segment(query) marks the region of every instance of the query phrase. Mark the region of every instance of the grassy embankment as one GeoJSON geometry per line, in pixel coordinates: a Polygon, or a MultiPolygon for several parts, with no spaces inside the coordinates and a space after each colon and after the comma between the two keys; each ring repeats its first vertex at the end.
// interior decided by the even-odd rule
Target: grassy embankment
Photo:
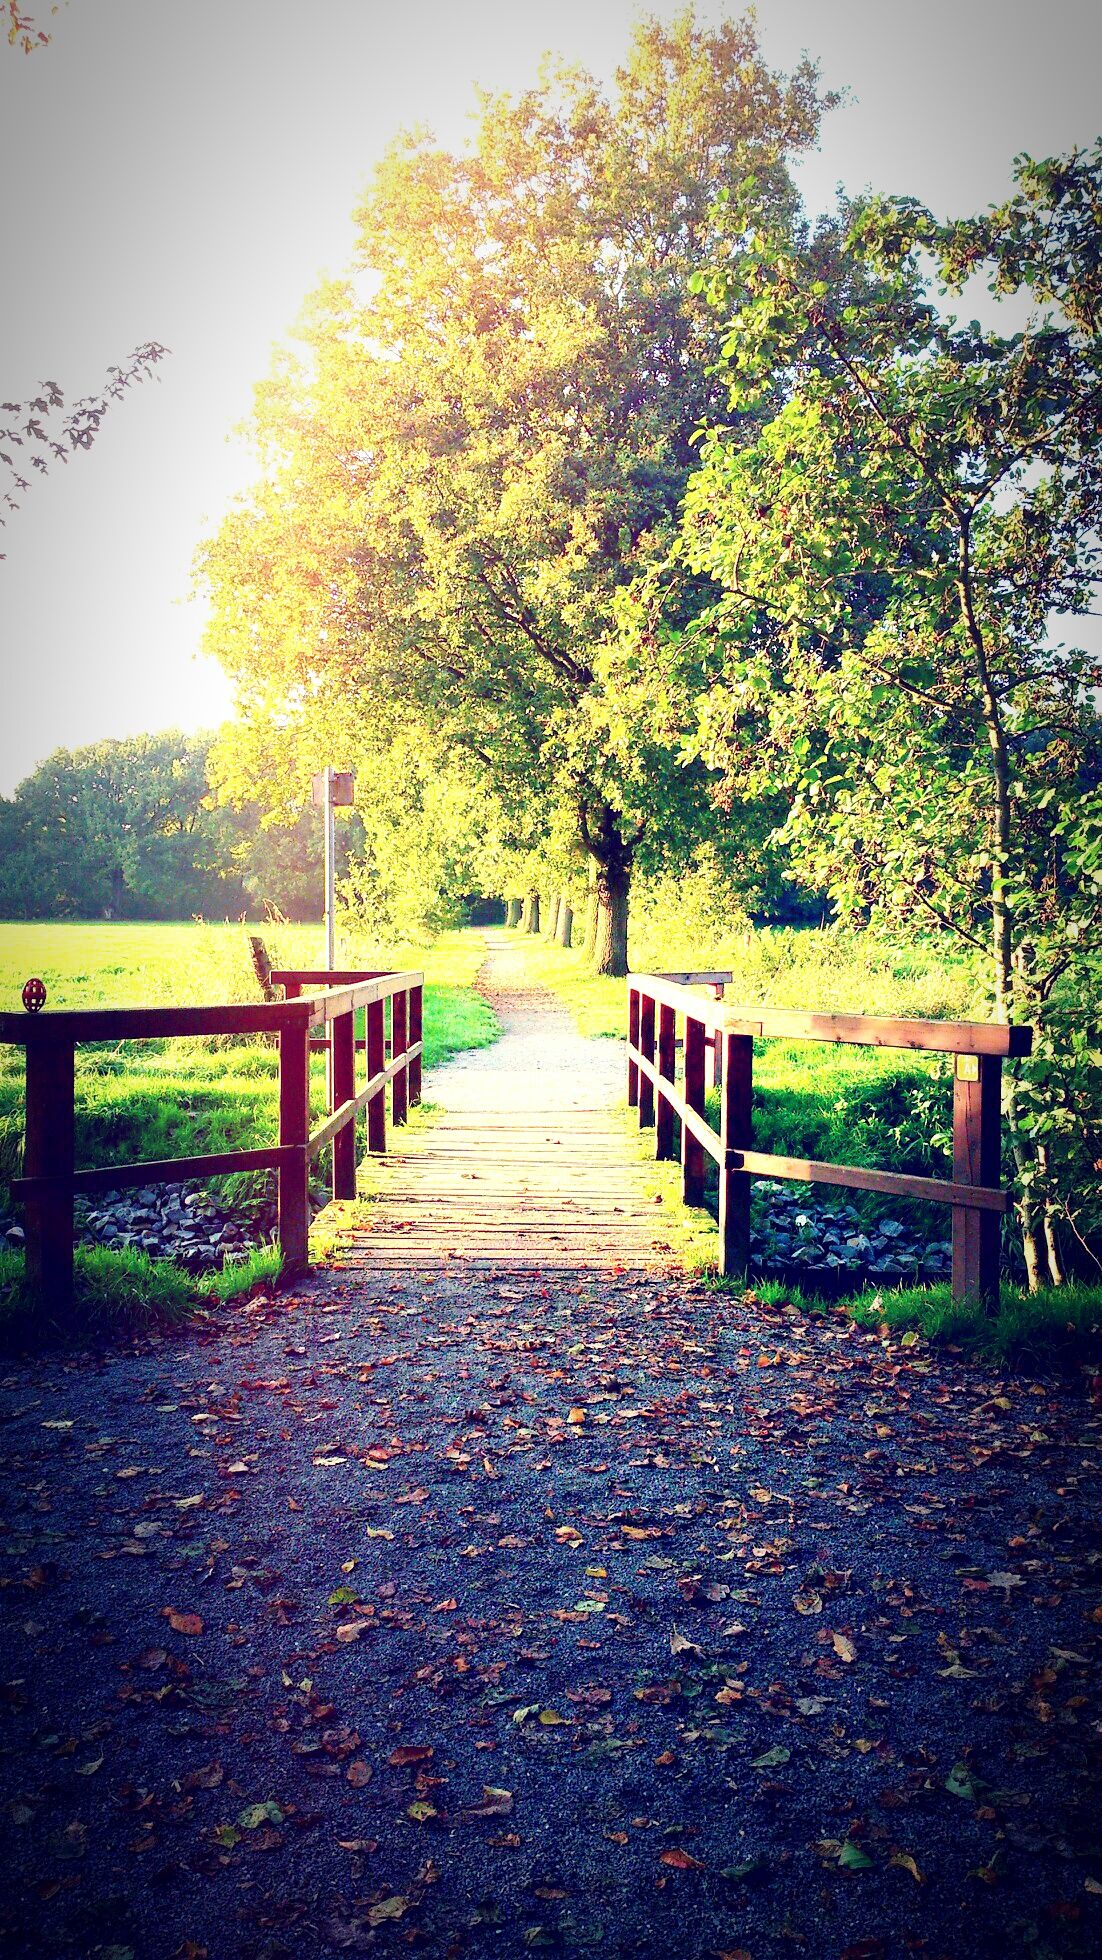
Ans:
{"type": "MultiPolygon", "coordinates": [[[[76,1162],[82,1166],[260,1146],[276,1137],[277,1059],[273,1043],[226,1040],[107,1044],[77,1051],[76,1162]]],[[[0,924],[0,1008],[17,1009],[23,981],[33,973],[46,981],[49,1007],[196,1004],[257,998],[244,926],[193,924],[0,924]]],[[[350,942],[340,956],[365,967],[414,967],[425,970],[424,1033],[426,1066],[494,1039],[497,1028],[488,1006],[471,988],[482,957],[482,941],[475,933],[447,933],[428,946],[376,947],[350,942]]],[[[129,1303],[154,1300],[166,1318],[184,1311],[196,1296],[197,1284],[168,1261],[150,1261],[141,1254],[81,1249],[78,1253],[78,1295],[88,1317],[114,1321],[129,1303]]],[[[23,1056],[18,1049],[0,1048],[0,1212],[7,1208],[7,1185],[19,1165],[22,1144],[23,1056]]],[[[274,965],[310,965],[321,957],[321,928],[282,925],[263,930],[274,965]]],[[[200,1284],[207,1297],[227,1298],[278,1271],[278,1254],[263,1247],[248,1260],[200,1284]]],[[[21,1254],[0,1250],[0,1305],[16,1306],[23,1292],[21,1254]]],[[[219,1196],[243,1203],[257,1200],[265,1186],[261,1174],[216,1180],[219,1196]]],[[[324,1060],[313,1058],[311,1103],[316,1114],[324,1107],[324,1060]]]]}
{"type": "MultiPolygon", "coordinates": [[[[803,1042],[762,1041],[755,1044],[754,1130],[756,1147],[780,1153],[944,1177],[951,1173],[951,1059],[803,1042]]],[[[939,949],[897,949],[874,939],[804,929],[798,932],[762,931],[735,939],[704,955],[664,933],[661,943],[631,946],[638,970],[719,969],[735,973],[726,998],[739,1003],[924,1018],[989,1018],[977,968],[969,959],[947,960],[939,949]]],[[[1030,1296],[1019,1286],[1005,1284],[996,1314],[975,1303],[954,1304],[948,1285],[866,1289],[840,1303],[860,1324],[967,1348],[999,1365],[1098,1355],[1102,1333],[1102,1285],[1075,1285],[1030,1296]]],[[[530,977],[559,993],[587,1034],[622,1038],[626,1033],[626,989],[623,982],[592,977],[577,952],[565,953],[543,936],[524,943],[530,977]]],[[[715,1264],[714,1232],[701,1213],[688,1213],[680,1206],[680,1174],[675,1166],[651,1164],[652,1190],[665,1203],[669,1242],[691,1270],[705,1272],[715,1264]]],[[[893,1213],[945,1238],[949,1223],[943,1207],[895,1203],[893,1213]]],[[[762,1297],[819,1312],[824,1304],[785,1281],[766,1281],[755,1288],[762,1297]]],[[[819,1188],[818,1202],[850,1202],[871,1217],[885,1212],[887,1201],[819,1188]]],[[[650,1156],[649,1135],[639,1145],[650,1156]]]]}

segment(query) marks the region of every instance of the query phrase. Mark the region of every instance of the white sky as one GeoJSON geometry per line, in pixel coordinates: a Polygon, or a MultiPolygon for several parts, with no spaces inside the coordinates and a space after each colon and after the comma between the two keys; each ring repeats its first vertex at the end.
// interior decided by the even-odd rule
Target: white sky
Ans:
{"type": "MultiPolygon", "coordinates": [[[[320,274],[341,272],[352,248],[351,207],[374,162],[398,128],[422,122],[451,144],[462,142],[475,85],[516,90],[530,83],[545,48],[610,78],[639,13],[676,14],[668,0],[556,0],[555,8],[503,0],[72,0],[49,19],[49,0],[26,2],[54,33],[53,45],[27,58],[0,44],[0,259],[7,289],[0,330],[0,398],[23,399],[49,376],[71,397],[96,390],[108,365],[148,338],[173,350],[159,374],[111,411],[93,450],[31,485],[22,509],[0,533],[1,793],[7,793],[50,749],[177,724],[191,728],[217,723],[232,707],[221,670],[197,655],[202,616],[186,599],[193,548],[249,474],[231,431],[248,411],[251,390],[320,274]]],[[[811,208],[829,206],[836,184],[912,193],[944,213],[973,211],[1007,194],[1014,153],[1051,154],[1099,134],[1102,9],[1081,0],[760,0],[759,22],[766,58],[787,68],[804,48],[821,60],[825,84],[849,87],[852,99],[826,121],[820,152],[798,172],[811,208]]],[[[713,21],[742,8],[701,0],[698,17],[713,21]]]]}

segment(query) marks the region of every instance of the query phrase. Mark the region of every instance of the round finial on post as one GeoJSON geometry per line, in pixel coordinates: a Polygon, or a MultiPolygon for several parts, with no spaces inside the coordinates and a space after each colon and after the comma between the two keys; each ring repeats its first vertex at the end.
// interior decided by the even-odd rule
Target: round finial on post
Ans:
{"type": "Polygon", "coordinates": [[[31,1014],[37,1014],[45,1003],[47,996],[47,990],[42,980],[37,977],[31,977],[24,985],[21,996],[23,1005],[26,1011],[31,1014]]]}

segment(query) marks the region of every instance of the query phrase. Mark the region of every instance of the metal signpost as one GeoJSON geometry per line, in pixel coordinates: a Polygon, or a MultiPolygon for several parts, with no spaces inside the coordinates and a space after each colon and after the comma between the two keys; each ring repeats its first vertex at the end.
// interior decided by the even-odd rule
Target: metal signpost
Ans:
{"type": "Polygon", "coordinates": [[[324,875],[325,897],[326,966],[330,970],[335,969],[335,823],[334,812],[336,807],[351,807],[354,803],[354,772],[340,772],[328,766],[323,770],[315,773],[312,780],[313,803],[324,810],[324,875]]]}

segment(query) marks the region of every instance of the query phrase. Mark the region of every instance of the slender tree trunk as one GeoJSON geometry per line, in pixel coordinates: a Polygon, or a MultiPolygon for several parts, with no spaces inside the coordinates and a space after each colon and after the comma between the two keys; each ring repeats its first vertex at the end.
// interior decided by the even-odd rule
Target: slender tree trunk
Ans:
{"type": "Polygon", "coordinates": [[[587,886],[583,943],[583,957],[588,963],[592,960],[596,931],[597,909],[597,892],[596,888],[597,868],[596,860],[590,855],[587,868],[587,886]]]}
{"type": "Polygon", "coordinates": [[[529,935],[538,934],[540,929],[540,896],[538,891],[530,891],[524,899],[522,914],[522,931],[529,935]]]}
{"type": "Polygon", "coordinates": [[[507,902],[506,925],[511,928],[518,926],[521,920],[522,902],[519,897],[510,897],[507,902]]]}
{"type": "Polygon", "coordinates": [[[573,909],[565,897],[561,902],[555,937],[560,947],[570,950],[572,942],[573,909]]]}
{"type": "Polygon", "coordinates": [[[547,926],[548,936],[553,939],[557,936],[559,918],[563,902],[562,894],[558,893],[553,897],[548,911],[547,926]]]}
{"type": "MultiPolygon", "coordinates": [[[[1052,1284],[1058,1286],[1065,1283],[1067,1276],[1065,1263],[1061,1246],[1055,1209],[1050,1196],[1046,1195],[1043,1204],[1043,1233],[1048,1266],[1052,1284]]],[[[1051,1167],[1048,1146],[1043,1144],[1037,1146],[1037,1158],[1041,1181],[1046,1193],[1051,1190],[1051,1167]]]]}
{"type": "MultiPolygon", "coordinates": [[[[965,520],[960,531],[958,591],[964,623],[972,646],[982,717],[990,754],[994,825],[991,873],[992,965],[996,1020],[1010,1022],[1015,1006],[1015,920],[1009,888],[1010,858],[1013,840],[1012,764],[1000,702],[979,617],[975,609],[969,528],[965,520]]],[[[1062,1276],[1059,1259],[1051,1265],[1044,1226],[1045,1196],[1038,1152],[1033,1140],[1018,1126],[1013,1063],[1006,1082],[1005,1111],[1020,1188],[1017,1206],[1029,1290],[1033,1293],[1050,1281],[1057,1284],[1062,1276]]]]}

